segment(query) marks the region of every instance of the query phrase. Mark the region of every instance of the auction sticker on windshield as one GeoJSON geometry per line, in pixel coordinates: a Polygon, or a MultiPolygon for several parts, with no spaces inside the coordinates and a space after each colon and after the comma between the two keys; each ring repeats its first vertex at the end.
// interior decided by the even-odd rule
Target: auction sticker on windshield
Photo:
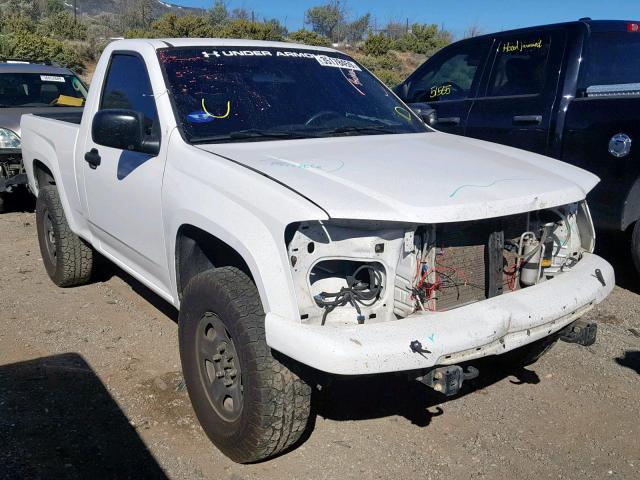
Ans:
{"type": "Polygon", "coordinates": [[[45,75],[40,75],[40,80],[44,82],[46,81],[53,82],[65,83],[65,79],[63,76],[45,75]]]}
{"type": "Polygon", "coordinates": [[[342,68],[352,70],[356,70],[361,71],[357,64],[351,61],[342,59],[341,58],[331,57],[324,55],[316,55],[316,59],[322,66],[342,68]]]}

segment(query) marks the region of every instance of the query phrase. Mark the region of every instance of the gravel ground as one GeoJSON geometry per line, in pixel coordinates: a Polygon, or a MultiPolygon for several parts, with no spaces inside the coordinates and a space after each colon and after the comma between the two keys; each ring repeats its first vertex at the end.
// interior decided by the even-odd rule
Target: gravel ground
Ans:
{"type": "Polygon", "coordinates": [[[416,383],[389,376],[335,383],[316,397],[316,417],[303,443],[290,452],[267,462],[245,466],[232,463],[209,443],[195,419],[181,379],[177,345],[176,311],[123,272],[107,264],[101,266],[97,279],[89,286],[59,290],[46,277],[38,249],[33,213],[18,211],[0,216],[0,478],[56,478],[287,479],[411,478],[488,479],[505,478],[640,479],[640,350],[639,289],[623,255],[624,246],[614,242],[603,246],[618,270],[618,285],[610,298],[587,315],[600,324],[597,344],[587,348],[561,343],[535,365],[524,369],[500,370],[489,362],[479,363],[481,377],[465,385],[463,393],[448,400],[416,383]]]}

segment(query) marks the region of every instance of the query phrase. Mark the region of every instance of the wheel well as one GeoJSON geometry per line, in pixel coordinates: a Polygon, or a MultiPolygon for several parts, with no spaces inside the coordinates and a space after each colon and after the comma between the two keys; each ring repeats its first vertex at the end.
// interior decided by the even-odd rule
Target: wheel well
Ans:
{"type": "Polygon", "coordinates": [[[183,292],[191,279],[198,274],[212,268],[226,266],[232,266],[242,270],[253,282],[253,277],[243,257],[234,249],[218,238],[196,227],[189,225],[182,225],[178,232],[176,244],[176,279],[179,298],[182,299],[183,292]]]}
{"type": "Polygon", "coordinates": [[[53,175],[49,168],[42,163],[38,160],[35,160],[33,164],[33,171],[34,175],[38,188],[42,186],[53,185],[56,183],[53,175]]]}

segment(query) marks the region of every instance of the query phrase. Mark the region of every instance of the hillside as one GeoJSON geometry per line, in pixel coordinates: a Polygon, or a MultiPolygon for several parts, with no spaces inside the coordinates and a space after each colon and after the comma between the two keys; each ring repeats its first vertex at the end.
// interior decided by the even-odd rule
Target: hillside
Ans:
{"type": "MultiPolygon", "coordinates": [[[[101,14],[118,14],[134,6],[136,2],[135,0],[77,0],[76,3],[79,15],[92,16],[97,16],[101,14]]],[[[173,13],[180,14],[193,13],[201,11],[200,9],[179,6],[166,2],[158,0],[151,0],[152,16],[159,16],[166,13],[173,13]]],[[[74,0],[64,0],[65,7],[72,13],[74,0]]],[[[0,5],[8,3],[7,0],[0,1],[0,5]]]]}

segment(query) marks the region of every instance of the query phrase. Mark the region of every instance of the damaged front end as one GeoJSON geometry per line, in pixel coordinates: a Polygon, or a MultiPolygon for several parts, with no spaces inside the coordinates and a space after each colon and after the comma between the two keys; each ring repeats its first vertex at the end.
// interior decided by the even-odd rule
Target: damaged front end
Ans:
{"type": "Polygon", "coordinates": [[[579,263],[584,253],[593,251],[595,238],[593,226],[586,202],[580,202],[563,206],[505,217],[430,225],[405,224],[386,222],[333,220],[321,222],[304,222],[290,226],[287,241],[288,256],[294,281],[301,323],[309,325],[352,325],[388,322],[405,318],[417,313],[434,313],[447,311],[550,281],[568,271],[579,263]]]}

